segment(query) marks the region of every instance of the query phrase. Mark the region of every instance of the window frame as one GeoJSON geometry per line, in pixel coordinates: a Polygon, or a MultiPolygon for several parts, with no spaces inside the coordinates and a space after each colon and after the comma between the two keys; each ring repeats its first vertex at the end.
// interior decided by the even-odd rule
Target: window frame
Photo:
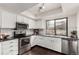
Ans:
{"type": "MultiPolygon", "coordinates": [[[[54,19],[48,20],[46,20],[46,35],[48,35],[47,32],[47,28],[48,30],[47,26],[47,22],[50,21],[54,20],[54,34],[53,35],[64,36],[68,36],[68,17],[65,17],[61,18],[54,19]],[[63,20],[61,19],[66,19],[66,34],[65,35],[61,35],[57,34],[56,29],[56,20],[63,20]]],[[[51,35],[53,34],[49,34],[51,35]]]]}

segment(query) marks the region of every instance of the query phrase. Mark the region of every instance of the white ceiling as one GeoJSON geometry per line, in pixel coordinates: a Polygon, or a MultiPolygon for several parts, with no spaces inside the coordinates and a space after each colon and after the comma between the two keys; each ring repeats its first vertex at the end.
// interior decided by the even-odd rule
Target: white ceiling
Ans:
{"type": "MultiPolygon", "coordinates": [[[[52,12],[51,11],[54,11],[55,9],[57,9],[61,7],[60,3],[46,3],[44,4],[44,9],[41,9],[41,11],[39,11],[39,7],[42,6],[42,3],[37,4],[36,6],[33,6],[32,8],[29,9],[24,11],[24,12],[20,13],[28,16],[27,12],[28,13],[30,14],[33,15],[33,18],[37,18],[38,16],[42,16],[43,15],[43,16],[46,15],[46,13],[52,12]]],[[[32,16],[31,16],[32,17],[32,16]]]]}
{"type": "Polygon", "coordinates": [[[38,3],[0,3],[0,8],[14,13],[20,13],[32,7],[38,3]]]}
{"type": "Polygon", "coordinates": [[[52,15],[59,13],[63,13],[62,14],[67,16],[72,15],[76,13],[77,13],[77,12],[79,9],[79,3],[44,3],[44,8],[40,10],[42,11],[39,11],[39,7],[42,6],[42,3],[0,3],[0,8],[10,12],[22,14],[22,15],[27,16],[34,19],[38,19],[44,17],[42,18],[47,17],[48,17],[52,16],[53,17],[52,15]]]}
{"type": "MultiPolygon", "coordinates": [[[[48,17],[52,16],[53,17],[52,15],[59,13],[62,13],[64,17],[65,16],[69,16],[77,13],[79,9],[79,3],[45,3],[44,5],[44,9],[42,9],[39,13],[39,6],[40,8],[41,4],[36,4],[38,5],[34,6],[31,8],[21,13],[22,14],[27,15],[28,17],[27,13],[31,14],[31,17],[35,19],[38,19],[43,17],[44,18],[50,16],[48,17]]],[[[30,17],[30,16],[29,15],[29,17],[30,17]]]]}
{"type": "Polygon", "coordinates": [[[77,13],[77,12],[79,9],[79,3],[63,3],[61,4],[62,8],[62,12],[66,15],[71,15],[77,13]]]}

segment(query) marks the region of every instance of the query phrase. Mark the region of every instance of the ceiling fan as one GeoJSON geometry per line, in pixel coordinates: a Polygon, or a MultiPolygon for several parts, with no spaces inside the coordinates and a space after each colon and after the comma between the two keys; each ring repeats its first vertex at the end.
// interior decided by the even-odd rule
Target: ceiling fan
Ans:
{"type": "Polygon", "coordinates": [[[45,7],[45,4],[43,2],[41,5],[40,3],[40,7],[39,5],[36,15],[35,13],[35,16],[39,16],[40,12],[41,14],[45,7]]]}
{"type": "Polygon", "coordinates": [[[38,7],[40,12],[42,10],[44,9],[44,3],[42,3],[41,6],[38,7]]]}

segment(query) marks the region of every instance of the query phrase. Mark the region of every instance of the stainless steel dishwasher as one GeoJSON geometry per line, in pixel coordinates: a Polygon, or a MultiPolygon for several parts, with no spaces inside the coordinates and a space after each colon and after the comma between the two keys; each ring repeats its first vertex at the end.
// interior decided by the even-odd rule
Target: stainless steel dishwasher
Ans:
{"type": "Polygon", "coordinates": [[[67,38],[63,38],[62,41],[62,53],[69,55],[77,55],[78,53],[78,40],[76,39],[67,38]]]}

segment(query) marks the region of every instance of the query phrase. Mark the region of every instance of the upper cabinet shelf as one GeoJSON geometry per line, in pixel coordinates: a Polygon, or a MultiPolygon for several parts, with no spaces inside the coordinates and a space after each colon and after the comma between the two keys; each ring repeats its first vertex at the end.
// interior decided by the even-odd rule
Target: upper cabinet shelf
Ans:
{"type": "Polygon", "coordinates": [[[43,24],[42,20],[36,20],[38,21],[33,20],[29,20],[29,29],[43,29],[43,24]]]}
{"type": "Polygon", "coordinates": [[[40,20],[36,21],[28,18],[21,15],[17,15],[6,11],[0,11],[0,28],[15,28],[16,26],[16,22],[24,23],[29,25],[29,28],[27,29],[43,29],[43,24],[42,20],[40,20]]]}
{"type": "Polygon", "coordinates": [[[1,11],[0,14],[0,28],[15,28],[16,16],[15,14],[9,12],[3,11],[1,11]]]}
{"type": "Polygon", "coordinates": [[[43,24],[42,20],[40,20],[36,21],[23,16],[19,15],[17,15],[17,22],[24,23],[29,25],[29,28],[27,29],[43,29],[42,23],[43,24]]]}

